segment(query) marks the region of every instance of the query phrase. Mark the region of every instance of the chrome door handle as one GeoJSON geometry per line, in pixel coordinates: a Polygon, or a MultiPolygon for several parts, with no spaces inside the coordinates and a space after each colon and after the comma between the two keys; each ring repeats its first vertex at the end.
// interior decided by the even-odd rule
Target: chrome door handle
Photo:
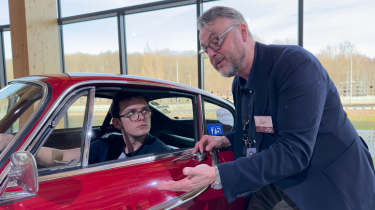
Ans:
{"type": "Polygon", "coordinates": [[[191,159],[189,158],[195,159],[200,162],[206,159],[206,154],[204,153],[188,153],[190,154],[185,154],[172,160],[174,162],[182,160],[191,159]]]}

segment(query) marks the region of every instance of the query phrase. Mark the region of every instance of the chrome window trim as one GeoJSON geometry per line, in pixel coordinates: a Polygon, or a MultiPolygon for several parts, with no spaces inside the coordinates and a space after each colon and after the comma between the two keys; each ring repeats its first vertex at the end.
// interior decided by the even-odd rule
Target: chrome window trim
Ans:
{"type": "MultiPolygon", "coordinates": [[[[44,122],[45,126],[39,129],[37,134],[34,140],[30,144],[28,150],[29,151],[33,150],[38,141],[45,133],[49,126],[52,126],[53,128],[49,130],[47,136],[49,136],[54,129],[57,124],[55,121],[57,118],[59,122],[60,121],[62,117],[61,116],[66,113],[70,106],[69,102],[73,102],[73,103],[78,99],[83,96],[87,96],[87,101],[91,99],[89,97],[91,90],[95,88],[91,86],[86,86],[73,91],[72,91],[64,97],[60,107],[59,105],[55,109],[59,111],[59,112],[54,111],[49,118],[48,117],[45,123],[44,122]],[[69,107],[65,106],[69,103],[69,107]]],[[[81,166],[82,160],[82,155],[85,153],[82,153],[82,148],[84,145],[83,141],[81,144],[81,158],[77,164],[79,165],[73,165],[75,166],[70,165],[64,168],[68,168],[76,166],[81,166]]],[[[44,142],[40,142],[40,146],[35,152],[34,156],[37,156],[36,155],[40,148],[45,142],[48,138],[46,138],[42,141],[44,142]]],[[[62,169],[65,167],[59,166],[56,167],[50,167],[52,171],[53,170],[62,169]]],[[[82,124],[82,128],[84,128],[86,122],[86,117],[82,124]]],[[[85,107],[85,113],[86,113],[87,107],[85,107]]],[[[86,102],[86,106],[90,102],[86,102]]],[[[87,134],[87,132],[84,133],[87,134]]],[[[87,154],[88,156],[88,151],[87,154]]]]}
{"type": "MultiPolygon", "coordinates": [[[[170,83],[172,87],[165,84],[157,84],[145,82],[141,81],[142,82],[134,81],[124,81],[104,80],[92,80],[88,81],[79,82],[71,86],[64,91],[54,103],[45,115],[38,125],[29,136],[26,142],[31,141],[29,140],[34,138],[39,131],[42,125],[44,125],[53,112],[55,111],[57,107],[66,96],[74,89],[80,86],[88,85],[105,84],[129,85],[138,85],[164,88],[175,89],[182,91],[187,91],[191,93],[200,94],[214,99],[222,102],[234,108],[233,104],[223,99],[208,93],[202,90],[191,88],[187,89],[183,87],[176,85],[178,83],[170,83]]],[[[124,78],[132,78],[140,79],[140,76],[134,76],[130,77],[128,76],[124,78]]],[[[162,80],[152,80],[157,82],[162,80]]],[[[123,75],[118,77],[123,78],[123,75]]],[[[166,83],[165,80],[161,82],[166,83]]]]}
{"type": "MultiPolygon", "coordinates": [[[[22,81],[18,80],[20,81],[12,81],[8,84],[17,83],[33,83],[37,85],[41,86],[42,91],[43,91],[41,100],[36,110],[26,122],[24,127],[25,127],[29,126],[32,121],[36,116],[37,118],[36,114],[40,112],[41,107],[45,105],[48,94],[49,94],[48,89],[48,84],[44,82],[39,80],[35,81],[22,81]]],[[[16,141],[13,141],[10,145],[6,145],[8,146],[1,152],[0,156],[0,160],[3,160],[4,157],[9,151],[13,146],[16,141]]],[[[5,167],[5,168],[1,173],[0,178],[1,183],[7,175],[10,168],[8,163],[5,167]]],[[[30,138],[27,138],[23,144],[19,149],[18,151],[24,151],[27,146],[30,142],[30,138]]],[[[19,132],[12,138],[14,139],[18,139],[22,134],[23,136],[24,131],[20,132],[19,132]]],[[[37,126],[34,130],[34,132],[37,128],[37,126]]]]}
{"type": "Polygon", "coordinates": [[[84,125],[84,131],[85,137],[84,141],[83,150],[82,165],[85,169],[88,165],[89,154],[91,135],[92,137],[92,126],[93,110],[95,95],[95,87],[91,87],[93,88],[90,88],[86,106],[85,111],[85,118],[83,123],[84,125]]]}
{"type": "Polygon", "coordinates": [[[116,168],[125,167],[131,166],[139,164],[148,163],[157,160],[174,157],[179,156],[183,153],[193,149],[191,148],[187,148],[189,149],[180,150],[173,152],[147,156],[145,157],[137,158],[129,160],[125,160],[120,162],[109,163],[104,165],[95,165],[85,168],[76,169],[71,171],[68,171],[58,172],[54,174],[39,176],[39,182],[49,181],[52,180],[69,177],[74,176],[81,175],[89,173],[98,172],[112,169],[116,168]]]}
{"type": "Polygon", "coordinates": [[[193,199],[201,194],[209,188],[209,186],[206,186],[189,192],[187,192],[177,197],[170,200],[166,201],[151,208],[148,209],[150,210],[161,210],[168,209],[166,210],[172,209],[185,203],[193,199]]]}
{"type": "Polygon", "coordinates": [[[200,128],[202,131],[202,135],[205,135],[205,125],[206,123],[204,119],[205,114],[203,106],[204,103],[202,95],[197,96],[199,97],[199,107],[201,115],[200,114],[200,119],[201,123],[200,128]]]}
{"type": "Polygon", "coordinates": [[[108,76],[121,79],[130,79],[145,80],[151,82],[161,83],[162,84],[158,84],[152,83],[152,84],[142,81],[130,81],[100,80],[102,79],[94,80],[90,80],[93,81],[109,81],[109,83],[116,82],[126,82],[130,84],[136,84],[152,86],[164,87],[187,91],[207,96],[207,97],[214,98],[231,106],[234,107],[234,105],[226,100],[222,98],[208,92],[204,90],[183,84],[172,81],[165,80],[143,76],[135,75],[122,75],[118,74],[96,73],[65,73],[68,75],[74,77],[80,77],[84,76],[91,77],[99,76],[108,77],[108,76]]]}
{"type": "MultiPolygon", "coordinates": [[[[28,137],[25,141],[25,143],[21,146],[20,151],[24,150],[28,147],[29,152],[36,142],[35,140],[32,145],[30,145],[31,141],[40,133],[41,127],[45,125],[48,120],[52,115],[67,95],[74,89],[80,86],[91,85],[97,86],[99,84],[129,85],[137,85],[155,87],[166,88],[178,90],[198,94],[199,96],[204,95],[208,97],[222,102],[234,108],[233,104],[223,99],[202,90],[186,86],[186,87],[177,83],[171,82],[167,82],[162,80],[154,79],[150,79],[145,77],[137,76],[128,76],[124,77],[119,75],[120,78],[140,79],[147,80],[147,81],[126,81],[104,80],[94,80],[78,82],[68,88],[58,97],[50,108],[40,121],[33,131],[28,137]],[[146,82],[148,81],[155,82],[165,83],[163,84],[158,84],[146,82]]],[[[177,156],[182,152],[178,151],[164,155],[159,155],[142,158],[134,160],[130,160],[123,163],[115,163],[104,166],[92,167],[54,174],[40,177],[40,181],[50,180],[65,177],[88,173],[90,172],[103,170],[131,165],[148,162],[165,157],[172,156],[170,157],[177,156]]],[[[41,81],[34,81],[34,83],[40,83],[46,86],[46,83],[41,81]]],[[[1,180],[5,177],[7,173],[1,173],[1,180]]]]}
{"type": "MultiPolygon", "coordinates": [[[[149,156],[141,158],[130,160],[124,160],[123,162],[119,162],[111,163],[106,165],[102,165],[68,171],[38,177],[38,183],[74,176],[83,175],[88,173],[97,172],[118,168],[131,166],[144,163],[148,163],[157,160],[161,159],[174,157],[179,156],[187,151],[192,150],[192,148],[188,148],[190,149],[180,150],[175,152],[163,154],[149,156]]],[[[193,199],[198,196],[209,188],[209,186],[206,186],[199,189],[187,192],[177,197],[157,205],[150,208],[151,210],[172,209],[180,205],[193,199]]]]}
{"type": "MultiPolygon", "coordinates": [[[[201,194],[205,191],[211,186],[210,185],[188,192],[187,192],[177,197],[152,207],[153,208],[148,208],[151,210],[155,210],[172,209],[185,203],[193,199],[201,194]]],[[[216,166],[219,162],[218,153],[217,155],[217,150],[214,150],[211,154],[211,160],[212,166],[216,166]]]]}

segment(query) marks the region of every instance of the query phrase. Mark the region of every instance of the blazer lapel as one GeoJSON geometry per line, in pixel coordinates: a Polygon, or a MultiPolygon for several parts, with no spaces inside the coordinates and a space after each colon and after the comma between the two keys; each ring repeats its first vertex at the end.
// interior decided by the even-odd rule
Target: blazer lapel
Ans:
{"type": "MultiPolygon", "coordinates": [[[[269,74],[272,67],[270,62],[266,62],[266,56],[265,50],[266,46],[258,43],[257,50],[257,61],[255,62],[254,75],[255,100],[254,105],[254,116],[265,116],[267,109],[269,101],[269,97],[268,93],[269,89],[270,76],[269,74]]],[[[264,133],[256,133],[256,146],[258,150],[262,142],[264,133]]]]}

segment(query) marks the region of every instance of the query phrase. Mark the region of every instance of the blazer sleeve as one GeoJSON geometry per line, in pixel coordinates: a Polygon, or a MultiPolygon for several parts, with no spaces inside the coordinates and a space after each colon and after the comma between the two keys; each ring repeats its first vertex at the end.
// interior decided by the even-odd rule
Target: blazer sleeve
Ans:
{"type": "Polygon", "coordinates": [[[275,63],[275,68],[269,79],[272,79],[274,95],[276,98],[272,101],[277,101],[276,122],[278,129],[277,133],[269,136],[275,142],[267,149],[257,153],[249,158],[243,157],[239,158],[234,161],[220,164],[218,166],[225,196],[230,203],[243,193],[255,191],[261,187],[278,181],[301,172],[308,167],[313,151],[317,135],[323,112],[329,81],[328,76],[325,71],[316,58],[306,53],[298,52],[291,55],[284,57],[280,63],[275,63]]]}

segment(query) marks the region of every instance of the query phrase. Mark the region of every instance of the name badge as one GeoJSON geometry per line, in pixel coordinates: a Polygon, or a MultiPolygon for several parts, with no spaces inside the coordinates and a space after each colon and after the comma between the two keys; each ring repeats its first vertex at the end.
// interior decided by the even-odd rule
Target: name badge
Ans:
{"type": "Polygon", "coordinates": [[[273,125],[271,116],[254,116],[254,120],[256,129],[256,132],[270,133],[274,133],[273,125]]]}
{"type": "Polygon", "coordinates": [[[250,157],[256,153],[256,148],[252,147],[248,148],[247,147],[246,153],[246,157],[250,157]]]}

